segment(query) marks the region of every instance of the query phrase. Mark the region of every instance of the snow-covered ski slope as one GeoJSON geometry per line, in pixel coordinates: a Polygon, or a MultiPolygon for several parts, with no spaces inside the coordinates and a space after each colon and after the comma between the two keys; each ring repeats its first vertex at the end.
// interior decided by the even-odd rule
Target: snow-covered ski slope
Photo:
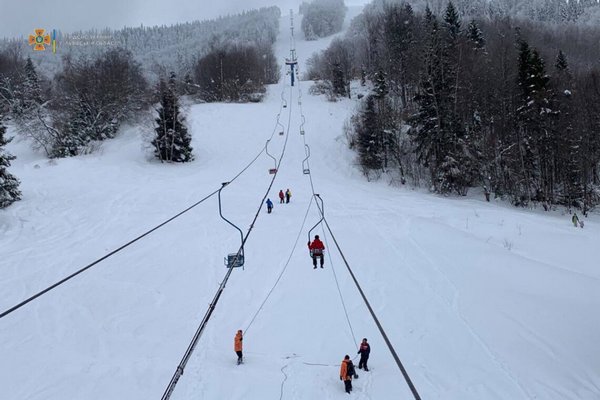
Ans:
{"type": "MultiPolygon", "coordinates": [[[[271,87],[263,104],[206,104],[191,106],[188,118],[197,160],[187,165],[162,165],[148,159],[141,147],[142,127],[133,127],[105,145],[100,153],[50,162],[29,150],[26,142],[12,143],[8,149],[18,156],[10,171],[21,179],[24,199],[0,213],[0,312],[123,244],[204,197],[232,178],[258,154],[274,131],[269,151],[280,158],[287,136],[287,147],[270,197],[276,204],[270,216],[260,202],[270,182],[273,161],[264,155],[222,193],[224,214],[246,232],[259,206],[261,213],[245,246],[246,269],[235,270],[171,398],[177,399],[347,399],[337,373],[344,354],[356,355],[356,341],[367,337],[372,347],[369,372],[360,371],[351,398],[380,400],[413,398],[349,276],[328,232],[317,228],[327,247],[325,269],[313,270],[306,246],[308,229],[320,219],[314,203],[307,214],[312,192],[309,177],[303,174],[304,138],[311,148],[310,164],[315,190],[324,199],[326,217],[342,249],[422,398],[451,400],[600,399],[600,281],[599,252],[600,229],[597,214],[586,220],[585,229],[574,229],[567,215],[528,211],[475,198],[443,198],[405,188],[390,187],[385,182],[367,183],[353,164],[353,156],[342,140],[342,125],[356,104],[348,99],[333,104],[307,94],[308,82],[301,83],[306,136],[300,136],[299,92],[284,83],[271,87]],[[237,329],[248,329],[244,342],[245,364],[237,366],[232,340],[237,329]],[[291,204],[278,205],[277,191],[290,188],[293,194],[291,204]],[[275,125],[278,112],[287,135],[280,136],[275,125]],[[289,107],[281,108],[282,93],[289,107]]],[[[217,198],[213,197],[180,218],[0,321],[0,398],[12,400],[116,399],[143,400],[160,398],[226,272],[222,257],[239,248],[239,233],[219,218],[217,198]]],[[[282,19],[281,57],[287,56],[289,37],[286,18],[282,19]]],[[[300,43],[299,57],[307,59],[310,44],[300,43]]]]}

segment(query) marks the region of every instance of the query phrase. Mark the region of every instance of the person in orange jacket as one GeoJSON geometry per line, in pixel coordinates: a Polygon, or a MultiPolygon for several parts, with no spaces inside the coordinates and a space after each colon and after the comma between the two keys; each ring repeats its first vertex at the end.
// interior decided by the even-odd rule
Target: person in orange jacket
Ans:
{"type": "Polygon", "coordinates": [[[313,262],[314,268],[312,269],[317,269],[317,258],[320,258],[320,267],[323,268],[324,262],[324,254],[323,254],[325,247],[323,243],[319,240],[319,235],[315,235],[314,241],[311,243],[309,240],[308,245],[313,262]]]}
{"type": "Polygon", "coordinates": [[[353,363],[349,356],[350,355],[345,355],[344,359],[341,364],[340,373],[340,379],[344,382],[346,394],[347,392],[349,395],[352,390],[352,380],[355,374],[355,371],[353,363]]]}
{"type": "Polygon", "coordinates": [[[243,363],[243,355],[242,351],[243,347],[242,342],[243,339],[242,330],[238,330],[234,339],[234,350],[236,353],[238,357],[237,363],[238,365],[242,363],[243,363]]]}

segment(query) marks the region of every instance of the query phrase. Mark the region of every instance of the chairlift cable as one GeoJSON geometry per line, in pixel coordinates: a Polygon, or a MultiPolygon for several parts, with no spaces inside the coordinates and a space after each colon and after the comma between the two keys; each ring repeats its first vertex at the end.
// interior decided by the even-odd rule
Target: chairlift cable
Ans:
{"type": "MultiPolygon", "coordinates": [[[[118,253],[145,237],[183,215],[218,193],[220,189],[217,189],[201,200],[193,204],[184,210],[121,246],[73,273],[33,295],[19,303],[0,313],[0,319],[10,314],[38,298],[86,271],[105,260],[118,253]]],[[[237,174],[228,183],[234,182],[255,163],[265,150],[263,147],[260,152],[237,174]]],[[[271,134],[270,138],[272,139],[280,124],[279,120],[282,108],[286,101],[282,96],[279,112],[276,119],[276,124],[271,134]]],[[[282,86],[282,95],[285,93],[285,83],[282,86]]]]}
{"type": "MultiPolygon", "coordinates": [[[[165,400],[169,399],[178,381],[183,374],[188,361],[192,354],[225,288],[234,268],[229,268],[217,291],[193,337],[182,359],[176,369],[161,399],[165,400]]],[[[270,183],[266,190],[264,195],[260,202],[256,213],[246,233],[243,237],[242,242],[233,263],[234,265],[243,250],[245,244],[251,233],[263,207],[263,205],[271,190],[277,176],[280,166],[285,155],[288,141],[291,122],[292,106],[290,101],[288,115],[287,132],[281,154],[278,161],[277,170],[271,179],[270,183]]],[[[293,93],[290,87],[290,100],[293,93]]],[[[279,124],[279,113],[277,119],[279,124]]]]}
{"type": "Polygon", "coordinates": [[[312,198],[308,206],[301,226],[291,251],[288,258],[274,284],[268,293],[249,323],[244,330],[246,335],[248,331],[252,325],[260,312],[262,311],[264,306],[270,297],[276,287],[280,281],[283,275],[286,271],[291,261],[293,255],[295,251],[301,235],[307,220],[314,198],[312,198]]]}
{"type": "MultiPolygon", "coordinates": [[[[341,256],[346,267],[373,319],[386,344],[415,399],[416,400],[421,400],[420,396],[412,381],[387,335],[369,302],[358,281],[346,259],[338,243],[318,202],[317,207],[323,218],[323,222],[331,235],[337,249],[341,256]]],[[[316,196],[312,174],[308,159],[306,161],[310,171],[308,174],[313,195],[316,196]]],[[[334,275],[342,303],[344,304],[337,277],[334,270],[334,275]]],[[[301,102],[299,102],[300,113],[304,124],[305,120],[301,102]]],[[[355,341],[356,342],[350,321],[347,312],[346,316],[355,341]]],[[[298,90],[301,98],[300,80],[298,83],[298,90]]],[[[306,147],[306,135],[302,135],[305,145],[306,147]]],[[[333,257],[329,256],[331,263],[333,257]]],[[[345,304],[343,309],[346,311],[345,304]]]]}

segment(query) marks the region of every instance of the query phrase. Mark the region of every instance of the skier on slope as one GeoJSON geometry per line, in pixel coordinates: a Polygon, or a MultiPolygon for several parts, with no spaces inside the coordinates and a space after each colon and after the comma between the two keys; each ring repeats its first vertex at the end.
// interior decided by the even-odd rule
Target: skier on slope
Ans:
{"type": "Polygon", "coordinates": [[[346,393],[350,394],[352,390],[352,380],[355,375],[355,369],[351,359],[347,354],[341,364],[340,373],[340,380],[344,381],[345,389],[346,393]]]}
{"type": "Polygon", "coordinates": [[[317,267],[317,258],[320,258],[320,267],[323,268],[324,262],[324,256],[323,252],[325,248],[324,244],[319,240],[319,235],[315,235],[314,241],[308,241],[308,247],[310,251],[311,256],[313,260],[314,269],[318,268],[317,267]]]}
{"type": "Polygon", "coordinates": [[[269,214],[271,213],[273,208],[273,204],[271,200],[268,198],[266,202],[267,210],[269,214]]]}
{"type": "Polygon", "coordinates": [[[364,367],[364,371],[369,371],[367,364],[370,353],[370,346],[366,338],[363,338],[362,342],[360,345],[359,350],[357,354],[361,355],[358,367],[359,369],[363,369],[364,367]]]}
{"type": "Polygon", "coordinates": [[[285,196],[283,190],[280,190],[278,195],[280,200],[280,204],[284,203],[284,200],[285,196]]]}
{"type": "Polygon", "coordinates": [[[234,339],[234,350],[236,353],[238,357],[237,363],[238,365],[242,363],[243,361],[243,355],[242,351],[243,347],[242,342],[243,339],[242,330],[238,330],[234,339]]]}

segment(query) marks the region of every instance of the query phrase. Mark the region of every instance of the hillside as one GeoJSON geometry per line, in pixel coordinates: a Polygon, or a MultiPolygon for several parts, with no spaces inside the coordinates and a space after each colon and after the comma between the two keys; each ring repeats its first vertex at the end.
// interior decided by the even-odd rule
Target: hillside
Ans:
{"type": "MultiPolygon", "coordinates": [[[[245,247],[246,268],[235,270],[210,321],[173,394],[172,399],[347,399],[337,375],[344,354],[356,355],[357,341],[366,336],[371,344],[370,372],[360,372],[352,398],[385,400],[413,398],[346,269],[329,232],[321,225],[312,232],[325,238],[325,269],[313,270],[306,246],[308,230],[320,220],[312,199],[311,179],[302,172],[306,141],[311,150],[310,165],[312,183],[324,202],[325,214],[336,239],[423,399],[465,400],[498,399],[590,400],[600,398],[600,352],[596,344],[600,323],[599,222],[598,214],[590,214],[584,229],[574,229],[566,215],[513,208],[503,203],[486,203],[481,196],[466,198],[441,197],[384,182],[366,183],[346,145],[341,128],[357,104],[351,99],[332,103],[308,94],[308,81],[293,88],[285,80],[271,87],[263,104],[200,104],[189,107],[188,122],[197,160],[189,165],[163,165],[150,160],[140,144],[149,127],[133,126],[105,145],[100,153],[50,162],[16,139],[8,148],[17,157],[10,171],[22,180],[23,200],[0,212],[0,270],[1,312],[118,247],[210,194],[248,165],[272,136],[268,152],[283,159],[269,197],[275,201],[279,189],[292,189],[291,204],[276,204],[272,215],[267,214],[262,201],[272,178],[273,161],[263,153],[240,177],[222,191],[223,213],[246,233],[258,208],[260,213],[245,247]],[[244,342],[245,365],[236,366],[232,340],[238,328],[247,331],[244,342]],[[301,136],[301,109],[306,121],[301,136]]],[[[239,249],[239,233],[219,217],[217,198],[213,196],[187,214],[0,321],[0,351],[6,361],[0,365],[0,383],[6,399],[158,399],[168,383],[225,274],[223,256],[239,249]]],[[[277,47],[280,60],[289,55],[288,16],[282,17],[277,47]]],[[[297,37],[300,60],[326,46],[328,40],[306,43],[297,37]]]]}

